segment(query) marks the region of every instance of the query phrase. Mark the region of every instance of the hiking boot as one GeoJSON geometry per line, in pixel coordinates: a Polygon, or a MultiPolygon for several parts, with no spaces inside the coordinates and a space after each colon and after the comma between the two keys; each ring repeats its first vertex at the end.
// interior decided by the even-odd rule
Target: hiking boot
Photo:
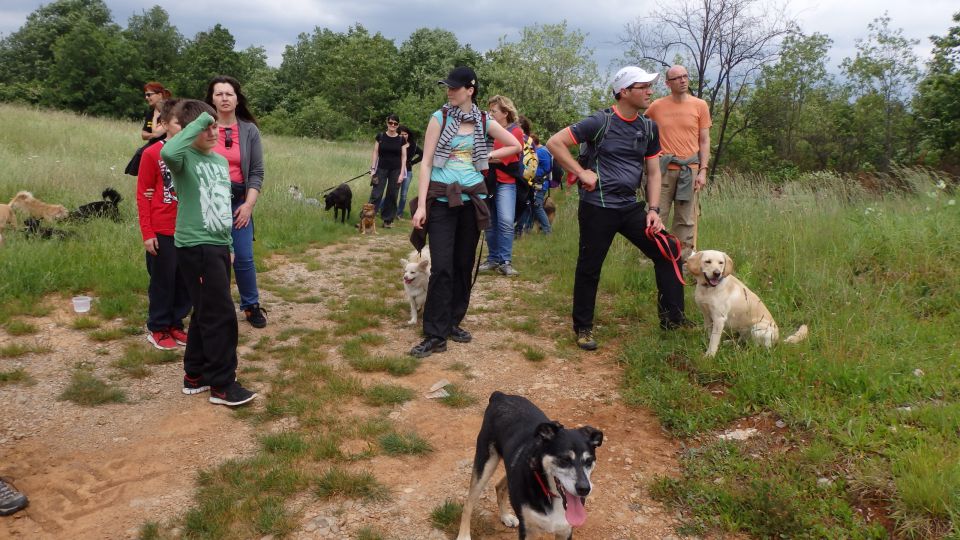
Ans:
{"type": "Polygon", "coordinates": [[[592,329],[582,329],[577,332],[577,346],[584,350],[592,351],[597,349],[598,345],[592,335],[592,329]]]}
{"type": "Polygon", "coordinates": [[[392,222],[385,222],[382,224],[382,228],[386,229],[390,229],[394,227],[393,226],[392,222]]]}
{"type": "Polygon", "coordinates": [[[182,393],[189,395],[193,395],[207,391],[211,388],[209,385],[204,384],[203,380],[200,376],[192,378],[185,374],[184,376],[182,393]]]}
{"type": "Polygon", "coordinates": [[[419,344],[415,346],[410,350],[409,355],[418,358],[423,358],[429,356],[433,353],[445,352],[447,349],[447,343],[446,339],[434,336],[428,336],[419,344]]]}
{"type": "Polygon", "coordinates": [[[698,324],[688,319],[684,318],[677,321],[665,320],[661,320],[660,324],[661,330],[669,330],[684,329],[697,328],[698,324]]]}
{"type": "Polygon", "coordinates": [[[186,346],[188,336],[186,331],[182,328],[170,327],[168,330],[169,335],[172,337],[177,344],[182,346],[186,346]]]}
{"type": "Polygon", "coordinates": [[[169,332],[165,331],[155,331],[148,334],[147,339],[156,349],[168,351],[177,349],[178,345],[169,332]]]}
{"type": "Polygon", "coordinates": [[[480,264],[478,271],[481,272],[486,272],[493,271],[499,268],[500,264],[489,260],[487,260],[480,264]]]}
{"type": "Polygon", "coordinates": [[[28,505],[28,500],[26,496],[15,489],[4,480],[0,480],[0,516],[5,516],[10,515],[24,508],[28,505]]]}
{"type": "Polygon", "coordinates": [[[254,328],[264,328],[267,324],[267,320],[265,316],[266,310],[260,307],[259,302],[244,309],[245,318],[254,328]]]}
{"type": "Polygon", "coordinates": [[[513,268],[510,262],[505,262],[498,267],[499,274],[510,277],[517,276],[520,274],[518,271],[513,268]]]}
{"type": "Polygon", "coordinates": [[[238,382],[234,381],[229,386],[218,388],[214,387],[210,389],[211,394],[209,399],[210,403],[225,405],[231,407],[239,406],[249,402],[255,398],[257,394],[248,390],[241,386],[238,382]]]}
{"type": "Polygon", "coordinates": [[[451,331],[449,338],[453,341],[459,343],[469,343],[472,339],[472,335],[467,331],[458,326],[454,326],[451,331]]]}

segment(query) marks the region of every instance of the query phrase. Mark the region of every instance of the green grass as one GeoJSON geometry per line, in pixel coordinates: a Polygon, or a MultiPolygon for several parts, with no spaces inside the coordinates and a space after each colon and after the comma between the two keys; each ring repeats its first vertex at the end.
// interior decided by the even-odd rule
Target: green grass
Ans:
{"type": "Polygon", "coordinates": [[[0,358],[16,358],[31,354],[36,354],[48,352],[51,350],[49,347],[37,345],[29,345],[18,343],[11,343],[0,347],[0,358]]]}
{"type": "Polygon", "coordinates": [[[380,437],[379,442],[380,446],[387,455],[424,455],[434,451],[429,442],[414,433],[401,433],[391,432],[380,437]]]}
{"type": "MultiPolygon", "coordinates": [[[[680,479],[659,479],[654,490],[660,499],[683,513],[683,530],[701,536],[744,533],[754,537],[837,538],[887,538],[891,533],[917,539],[960,534],[957,463],[960,382],[955,332],[946,329],[960,327],[960,250],[955,248],[960,229],[955,193],[937,186],[929,173],[908,170],[899,172],[916,193],[871,196],[858,189],[857,181],[823,174],[806,176],[782,187],[781,196],[772,196],[767,183],[721,176],[704,198],[698,245],[702,249],[721,249],[733,257],[736,275],[764,300],[786,336],[803,323],[810,325],[811,337],[799,345],[780,345],[768,350],[749,344],[723,343],[716,358],[703,358],[707,338],[701,329],[664,333],[658,330],[653,267],[625,240],[617,237],[604,264],[595,319],[602,347],[619,346],[618,360],[625,368],[623,395],[629,404],[650,408],[668,431],[686,442],[680,479]],[[714,433],[764,411],[788,423],[788,452],[763,438],[745,445],[711,443],[714,433]],[[893,525],[893,532],[860,519],[860,509],[878,508],[893,525]],[[835,479],[828,489],[815,484],[821,476],[835,479]]],[[[517,243],[515,259],[534,271],[545,297],[564,296],[566,302],[545,304],[567,321],[577,249],[576,199],[558,193],[558,221],[552,238],[517,243]]],[[[702,319],[687,287],[687,316],[698,322],[702,319]]]]}
{"type": "Polygon", "coordinates": [[[528,345],[524,345],[518,348],[525,359],[532,362],[541,362],[546,359],[546,353],[542,350],[536,347],[528,345]]]}
{"type": "Polygon", "coordinates": [[[22,368],[17,368],[10,371],[0,370],[0,386],[17,384],[26,385],[30,385],[35,383],[34,379],[22,368]]]}
{"type": "Polygon", "coordinates": [[[349,360],[350,365],[359,372],[387,372],[395,376],[400,376],[412,374],[419,367],[420,363],[418,359],[407,356],[362,356],[358,358],[353,358],[349,360]]]}
{"type": "Polygon", "coordinates": [[[4,329],[12,336],[18,336],[29,335],[37,333],[38,329],[35,325],[28,322],[17,319],[14,319],[7,322],[4,329]]]}
{"type": "Polygon", "coordinates": [[[440,399],[436,400],[447,406],[453,408],[464,408],[477,403],[477,398],[456,384],[452,384],[445,387],[445,389],[449,395],[440,399]]]}
{"type": "Polygon", "coordinates": [[[433,509],[430,515],[430,521],[434,528],[451,533],[454,533],[459,524],[462,513],[462,504],[448,499],[433,509]]]}
{"type": "Polygon", "coordinates": [[[70,383],[59,397],[60,400],[70,401],[83,406],[95,406],[110,403],[121,403],[126,401],[126,396],[122,390],[106,383],[85,370],[79,370],[74,372],[70,383]]]}
{"type": "Polygon", "coordinates": [[[415,394],[412,389],[396,385],[380,384],[367,388],[365,392],[365,401],[372,406],[378,406],[400,404],[410,400],[414,398],[415,394]]]}
{"type": "Polygon", "coordinates": [[[113,366],[121,371],[126,375],[133,378],[144,378],[150,374],[150,370],[149,366],[154,365],[177,362],[181,359],[181,352],[175,351],[161,351],[147,345],[136,345],[130,344],[125,347],[123,355],[112,363],[113,366]]]}
{"type": "Polygon", "coordinates": [[[381,484],[368,472],[355,473],[336,467],[329,470],[317,479],[314,491],[317,496],[321,498],[341,497],[373,501],[386,500],[389,494],[389,490],[381,484]]]}
{"type": "Polygon", "coordinates": [[[74,319],[71,324],[71,328],[78,330],[87,330],[99,328],[101,324],[99,320],[93,317],[83,316],[79,316],[74,319]]]}

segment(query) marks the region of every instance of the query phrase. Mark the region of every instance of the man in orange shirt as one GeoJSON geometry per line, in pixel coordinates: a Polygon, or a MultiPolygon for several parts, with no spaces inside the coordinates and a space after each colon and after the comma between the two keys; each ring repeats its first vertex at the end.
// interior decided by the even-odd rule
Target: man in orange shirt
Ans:
{"type": "Polygon", "coordinates": [[[710,148],[710,129],[712,122],[707,102],[689,93],[689,76],[684,66],[676,65],[667,70],[666,83],[672,93],[654,101],[646,111],[646,116],[654,120],[658,126],[663,154],[660,161],[662,176],[661,198],[662,220],[664,224],[670,223],[670,211],[674,210],[674,218],[669,231],[678,237],[683,245],[683,258],[688,257],[694,248],[696,221],[699,213],[698,194],[706,183],[710,148]]]}

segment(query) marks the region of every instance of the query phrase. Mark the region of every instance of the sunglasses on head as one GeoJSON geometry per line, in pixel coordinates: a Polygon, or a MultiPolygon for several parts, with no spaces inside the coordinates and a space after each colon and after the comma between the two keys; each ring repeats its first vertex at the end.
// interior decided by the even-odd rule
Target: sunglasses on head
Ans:
{"type": "Polygon", "coordinates": [[[224,144],[226,149],[231,149],[234,143],[233,136],[233,128],[224,128],[225,138],[224,144]]]}

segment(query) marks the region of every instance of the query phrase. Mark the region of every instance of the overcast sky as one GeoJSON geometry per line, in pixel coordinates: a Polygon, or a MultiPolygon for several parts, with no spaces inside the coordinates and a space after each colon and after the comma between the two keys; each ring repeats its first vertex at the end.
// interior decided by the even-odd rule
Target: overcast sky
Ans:
{"type": "MultiPolygon", "coordinates": [[[[623,49],[617,42],[625,23],[649,14],[662,0],[558,0],[539,2],[517,2],[498,0],[477,0],[461,2],[464,7],[452,8],[455,4],[447,0],[408,0],[399,2],[379,0],[285,0],[278,2],[259,0],[167,0],[161,3],[175,25],[188,39],[219,22],[231,31],[241,49],[253,45],[265,47],[270,65],[279,66],[285,46],[295,42],[299,33],[311,33],[318,26],[342,32],[358,21],[372,32],[380,32],[400,45],[416,28],[439,27],[455,32],[463,43],[468,43],[481,52],[495,47],[502,36],[511,41],[518,39],[520,27],[535,23],[548,24],[564,21],[587,34],[587,45],[595,50],[594,58],[602,74],[622,55],[623,49]]],[[[892,27],[903,29],[906,37],[921,40],[916,52],[924,59],[930,55],[930,35],[944,35],[950,26],[952,14],[960,9],[957,0],[790,0],[788,8],[805,33],[822,32],[834,40],[829,69],[834,72],[843,58],[854,54],[855,39],[866,37],[868,23],[886,11],[892,19],[892,27]]],[[[0,34],[8,35],[22,26],[28,14],[47,2],[40,0],[0,0],[0,34]]],[[[116,23],[126,27],[128,18],[158,3],[154,0],[106,0],[116,23]]]]}

